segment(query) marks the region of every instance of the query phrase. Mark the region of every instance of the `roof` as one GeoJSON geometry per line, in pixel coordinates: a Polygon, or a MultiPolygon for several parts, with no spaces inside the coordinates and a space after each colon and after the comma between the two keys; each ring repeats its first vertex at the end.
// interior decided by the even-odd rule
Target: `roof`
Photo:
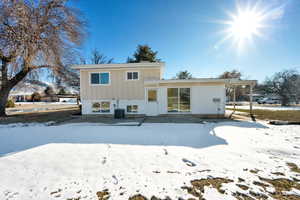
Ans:
{"type": "Polygon", "coordinates": [[[194,78],[192,79],[177,79],[159,80],[147,80],[146,79],[145,84],[150,84],[169,83],[223,83],[227,85],[254,85],[256,84],[256,80],[246,80],[232,79],[228,79],[210,78],[194,78]]]}
{"type": "Polygon", "coordinates": [[[128,63],[110,64],[94,64],[76,65],[72,66],[73,69],[113,69],[130,68],[159,68],[164,67],[165,63],[163,62],[142,62],[140,63],[128,63]]]}
{"type": "Polygon", "coordinates": [[[211,78],[195,78],[191,79],[176,79],[158,80],[146,80],[145,82],[146,84],[165,83],[223,83],[233,85],[247,85],[254,84],[257,82],[254,80],[247,80],[229,79],[211,78]]]}

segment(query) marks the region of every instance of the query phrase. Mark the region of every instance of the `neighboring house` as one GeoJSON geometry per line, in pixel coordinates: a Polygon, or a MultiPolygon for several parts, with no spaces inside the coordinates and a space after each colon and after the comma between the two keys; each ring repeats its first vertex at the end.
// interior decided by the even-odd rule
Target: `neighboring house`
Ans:
{"type": "Polygon", "coordinates": [[[82,114],[113,114],[115,108],[124,108],[127,114],[144,114],[149,116],[153,116],[165,114],[182,114],[219,115],[223,116],[225,112],[225,100],[226,102],[225,90],[226,84],[230,84],[230,79],[209,79],[167,80],[163,80],[164,63],[154,63],[144,62],[140,63],[112,64],[82,65],[77,65],[72,68],[80,70],[80,91],[82,106],[82,114]]]}
{"type": "Polygon", "coordinates": [[[22,82],[23,83],[19,84],[16,86],[10,91],[9,98],[14,100],[16,102],[24,102],[31,101],[31,95],[35,92],[42,93],[44,89],[43,86],[35,85],[30,83],[22,82]]]}
{"type": "Polygon", "coordinates": [[[78,97],[78,95],[74,94],[66,94],[62,95],[57,95],[58,99],[59,99],[58,101],[62,103],[77,103],[78,97]]]}

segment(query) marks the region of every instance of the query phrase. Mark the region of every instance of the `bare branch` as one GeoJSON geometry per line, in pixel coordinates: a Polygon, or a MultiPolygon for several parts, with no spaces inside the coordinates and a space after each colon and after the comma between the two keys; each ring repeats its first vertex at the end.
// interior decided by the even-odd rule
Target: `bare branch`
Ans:
{"type": "MultiPolygon", "coordinates": [[[[63,70],[66,66],[65,62],[67,57],[81,44],[85,35],[85,23],[77,10],[66,4],[67,0],[35,0],[37,1],[23,0],[19,1],[15,0],[0,0],[0,60],[5,62],[5,69],[2,73],[7,74],[7,71],[11,73],[10,76],[12,77],[9,81],[5,81],[5,86],[0,88],[0,93],[7,93],[10,91],[3,91],[4,87],[10,89],[15,85],[26,77],[30,72],[39,71],[34,69],[47,68],[52,71],[53,75],[58,76],[64,76],[63,70]]],[[[0,115],[3,115],[3,101],[0,101],[0,115]]],[[[6,98],[5,94],[2,98],[6,98]]]]}

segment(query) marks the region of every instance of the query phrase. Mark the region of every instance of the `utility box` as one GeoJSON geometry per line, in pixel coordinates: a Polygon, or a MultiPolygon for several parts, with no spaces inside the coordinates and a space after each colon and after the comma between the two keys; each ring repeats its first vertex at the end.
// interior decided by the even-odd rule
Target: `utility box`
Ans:
{"type": "Polygon", "coordinates": [[[114,112],[114,118],[117,119],[124,119],[125,117],[125,109],[115,109],[114,112]]]}

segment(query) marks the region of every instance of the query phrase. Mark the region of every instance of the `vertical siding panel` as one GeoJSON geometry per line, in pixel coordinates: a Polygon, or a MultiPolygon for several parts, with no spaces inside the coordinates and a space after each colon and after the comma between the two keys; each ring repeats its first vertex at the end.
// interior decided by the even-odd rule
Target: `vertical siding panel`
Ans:
{"type": "Polygon", "coordinates": [[[144,80],[151,80],[160,78],[160,69],[136,69],[132,70],[128,69],[120,69],[118,70],[98,70],[80,71],[80,86],[81,98],[86,100],[109,99],[115,98],[118,99],[124,99],[131,100],[135,99],[140,100],[144,99],[144,80]],[[90,86],[89,80],[89,76],[90,72],[107,72],[110,71],[111,79],[111,86],[90,86]],[[140,71],[140,76],[138,81],[126,81],[126,71],[140,71]]]}

